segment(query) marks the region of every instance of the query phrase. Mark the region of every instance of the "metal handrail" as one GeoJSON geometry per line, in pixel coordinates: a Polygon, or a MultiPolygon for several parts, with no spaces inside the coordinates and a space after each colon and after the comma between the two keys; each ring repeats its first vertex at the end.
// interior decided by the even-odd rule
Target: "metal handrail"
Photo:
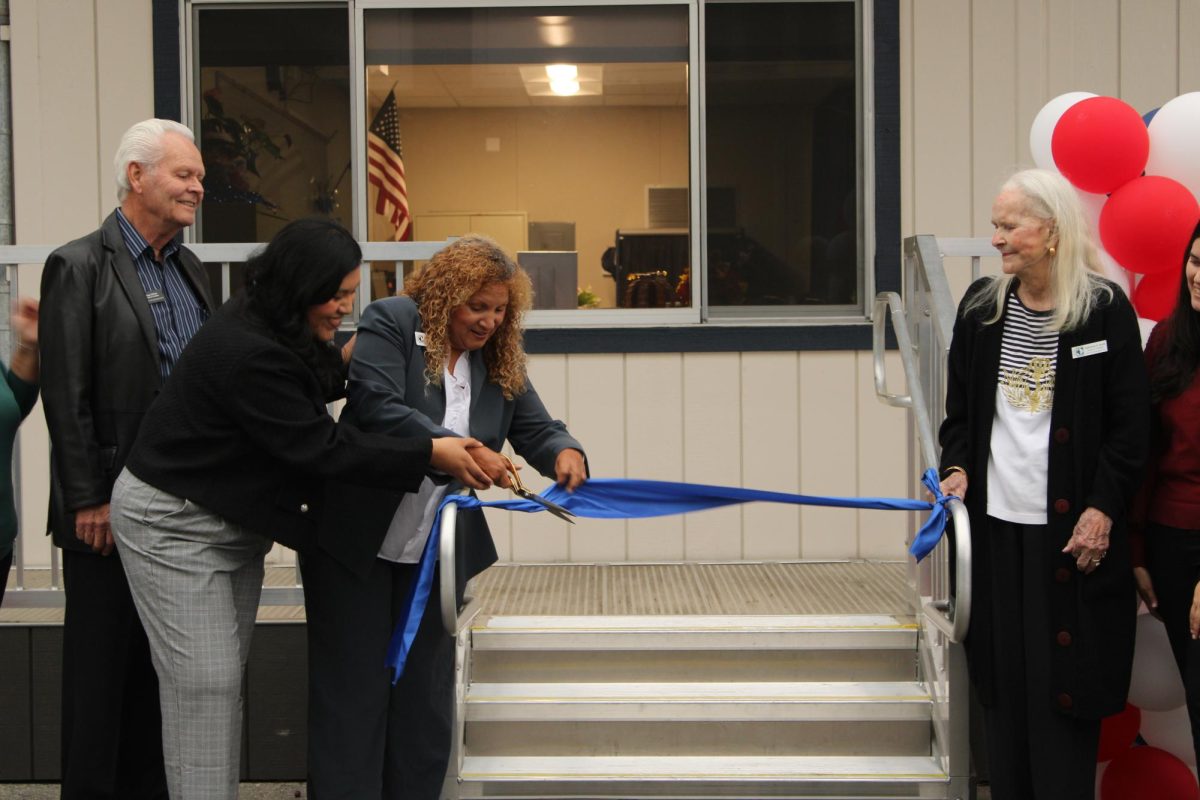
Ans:
{"type": "MultiPolygon", "coordinates": [[[[896,292],[883,292],[876,296],[873,319],[873,357],[875,390],[879,399],[889,405],[908,409],[915,420],[925,468],[938,470],[938,459],[932,426],[926,406],[903,301],[896,292]],[[885,319],[889,310],[909,392],[906,396],[887,391],[884,355],[886,350],[885,319]]],[[[962,501],[954,497],[946,504],[957,535],[954,542],[956,589],[953,603],[935,600],[924,604],[923,612],[952,642],[961,643],[969,630],[971,610],[971,548],[969,519],[962,501]]]]}
{"type": "MultiPolygon", "coordinates": [[[[904,239],[903,299],[892,292],[879,295],[873,308],[875,388],[882,402],[909,410],[909,469],[918,474],[939,464],[936,431],[942,419],[946,382],[946,365],[957,309],[943,263],[944,257],[970,258],[972,280],[980,275],[980,258],[995,254],[987,239],[938,239],[932,236],[915,236],[904,239]],[[887,319],[889,312],[909,394],[888,392],[885,363],[887,319]]],[[[918,672],[932,699],[933,755],[941,760],[949,778],[950,797],[968,797],[971,788],[970,697],[965,651],[962,642],[970,628],[972,602],[970,525],[964,504],[955,498],[946,504],[953,524],[953,535],[946,538],[921,563],[910,562],[910,576],[914,585],[920,632],[918,643],[918,672]]]]}
{"type": "Polygon", "coordinates": [[[465,597],[463,607],[459,609],[457,601],[456,528],[458,505],[454,503],[448,503],[441,510],[438,569],[439,573],[439,599],[442,624],[447,634],[452,637],[457,637],[459,633],[467,627],[478,612],[478,604],[474,598],[465,597]]]}

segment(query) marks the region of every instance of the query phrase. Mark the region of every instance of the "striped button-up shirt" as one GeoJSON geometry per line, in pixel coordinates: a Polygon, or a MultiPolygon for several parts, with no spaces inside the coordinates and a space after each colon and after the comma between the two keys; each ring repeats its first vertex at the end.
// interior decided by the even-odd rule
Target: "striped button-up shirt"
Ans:
{"type": "Polygon", "coordinates": [[[179,260],[180,245],[178,239],[173,239],[163,248],[161,261],[155,261],[153,249],[118,208],[117,216],[125,243],[132,258],[155,321],[159,351],[159,367],[162,380],[166,380],[186,345],[208,317],[208,312],[188,283],[179,260]]]}

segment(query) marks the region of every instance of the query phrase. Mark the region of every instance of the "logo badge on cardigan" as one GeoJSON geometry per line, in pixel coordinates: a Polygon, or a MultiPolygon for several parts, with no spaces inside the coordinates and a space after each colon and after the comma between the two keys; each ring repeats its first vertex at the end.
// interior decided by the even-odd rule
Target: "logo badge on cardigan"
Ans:
{"type": "Polygon", "coordinates": [[[1106,339],[1073,347],[1072,352],[1072,359],[1078,359],[1098,354],[1104,353],[1108,351],[1108,345],[1106,339]]]}
{"type": "Polygon", "coordinates": [[[425,333],[417,330],[414,334],[414,339],[416,346],[424,348],[426,345],[426,338],[425,333]]]}

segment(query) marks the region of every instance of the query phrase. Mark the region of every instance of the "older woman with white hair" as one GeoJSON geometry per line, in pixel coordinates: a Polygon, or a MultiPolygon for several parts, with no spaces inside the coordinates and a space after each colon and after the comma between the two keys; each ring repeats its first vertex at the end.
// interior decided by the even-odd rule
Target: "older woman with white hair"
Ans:
{"type": "Polygon", "coordinates": [[[1033,169],[1015,174],[1004,184],[992,208],[993,244],[1002,257],[1002,275],[975,281],[960,304],[949,355],[945,420],[940,431],[943,492],[963,497],[971,520],[973,616],[966,644],[971,678],[983,704],[993,798],[1092,798],[1101,718],[1123,710],[1131,671],[1136,607],[1125,516],[1147,449],[1149,399],[1136,314],[1122,291],[1097,273],[1098,256],[1076,194],[1059,174],[1033,169]]]}

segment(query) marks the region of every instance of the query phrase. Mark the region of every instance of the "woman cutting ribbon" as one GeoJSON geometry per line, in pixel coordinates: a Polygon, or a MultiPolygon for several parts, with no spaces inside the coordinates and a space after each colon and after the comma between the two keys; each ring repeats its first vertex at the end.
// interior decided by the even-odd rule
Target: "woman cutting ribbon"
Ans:
{"type": "MultiPolygon", "coordinates": [[[[417,566],[440,500],[454,486],[427,479],[417,494],[404,497],[386,532],[348,532],[302,560],[309,635],[309,792],[314,800],[337,798],[438,798],[444,780],[451,743],[454,642],[442,628],[436,602],[427,606],[401,678],[393,688],[386,662],[390,637],[417,575],[417,566]]],[[[469,451],[495,485],[510,487],[506,459],[499,453],[505,440],[538,471],[573,491],[588,475],[582,448],[562,423],[551,418],[527,377],[520,321],[532,302],[529,277],[493,240],[471,234],[443,248],[405,287],[405,296],[377,300],[364,311],[353,356],[345,418],[366,431],[404,436],[471,436],[484,444],[469,451]]],[[[481,511],[474,509],[458,515],[456,588],[460,598],[466,581],[498,558],[481,511]]]]}
{"type": "MultiPolygon", "coordinates": [[[[407,438],[366,435],[330,418],[325,404],[343,395],[345,382],[344,352],[332,343],[344,316],[352,310],[360,274],[361,250],[349,232],[331,220],[308,219],[289,222],[246,264],[247,287],[215,314],[193,338],[140,427],[138,438],[111,495],[111,526],[136,607],[148,635],[161,696],[163,748],[171,798],[236,798],[241,748],[243,671],[248,657],[262,585],[265,555],[275,541],[302,552],[313,547],[330,508],[325,499],[328,483],[339,480],[373,493],[414,491],[427,473],[451,473],[481,489],[490,483],[469,453],[472,440],[422,432],[407,438]]],[[[352,528],[358,520],[339,515],[338,522],[352,528]]]]}

